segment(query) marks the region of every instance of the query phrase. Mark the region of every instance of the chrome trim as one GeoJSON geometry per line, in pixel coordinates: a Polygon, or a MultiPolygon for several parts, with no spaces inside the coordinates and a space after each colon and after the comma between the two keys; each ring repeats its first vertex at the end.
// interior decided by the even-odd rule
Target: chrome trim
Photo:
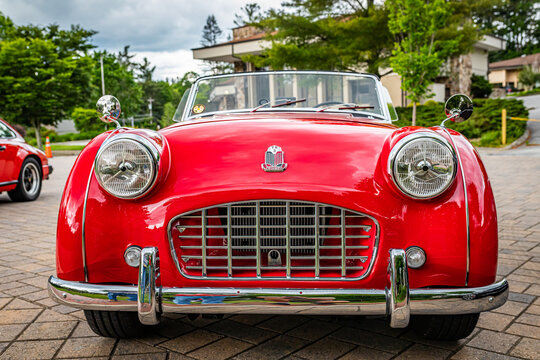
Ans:
{"type": "Polygon", "coordinates": [[[18,184],[18,180],[15,180],[13,181],[2,182],[1,181],[0,186],[4,186],[18,184]]]}
{"type": "MultiPolygon", "coordinates": [[[[304,281],[320,280],[329,281],[354,281],[363,279],[370,274],[377,257],[381,231],[379,223],[374,217],[361,212],[333,205],[315,202],[299,200],[271,199],[261,199],[259,200],[250,200],[220,204],[217,204],[203,208],[190,210],[175,216],[170,220],[167,226],[167,234],[172,257],[177,269],[182,276],[189,279],[204,280],[238,281],[261,280],[281,280],[304,281]],[[173,223],[179,218],[194,212],[204,211],[218,207],[230,206],[245,203],[252,203],[271,202],[273,201],[288,202],[297,202],[309,204],[315,206],[325,206],[344,211],[348,211],[372,220],[376,227],[375,237],[373,243],[372,257],[367,269],[364,274],[358,277],[327,277],[323,278],[317,277],[260,277],[260,264],[258,259],[257,270],[258,277],[218,277],[208,276],[204,277],[187,275],[182,269],[174,245],[171,232],[173,223]]],[[[258,209],[256,214],[257,224],[256,223],[257,238],[259,238],[260,224],[260,209],[258,209]]],[[[257,241],[257,250],[260,254],[260,245],[257,241]]]]}
{"type": "Polygon", "coordinates": [[[346,226],[345,220],[346,222],[345,216],[345,212],[342,208],[341,211],[340,215],[341,219],[341,276],[344,278],[346,275],[346,267],[345,269],[346,261],[346,229],[345,224],[346,226]]]}
{"type": "MultiPolygon", "coordinates": [[[[94,167],[95,161],[93,161],[88,178],[87,183],[83,204],[82,224],[81,229],[81,237],[82,257],[84,277],[86,282],[88,282],[89,278],[86,257],[85,243],[86,243],[85,229],[86,227],[86,215],[87,203],[90,185],[93,173],[94,173],[94,167]]],[[[116,128],[110,133],[100,145],[98,149],[98,152],[106,141],[113,135],[123,128],[116,128]]]]}
{"type": "Polygon", "coordinates": [[[137,134],[124,133],[116,136],[112,139],[107,138],[101,145],[96,155],[94,162],[94,170],[96,169],[96,165],[101,155],[107,148],[110,145],[123,140],[133,141],[141,144],[151,157],[153,166],[152,169],[152,178],[144,188],[129,196],[121,196],[112,193],[102,184],[98,175],[96,173],[96,177],[101,188],[111,195],[121,199],[134,200],[142,197],[154,188],[157,182],[160,168],[160,162],[161,154],[154,142],[149,140],[145,137],[137,134]]]}
{"type": "Polygon", "coordinates": [[[265,161],[261,165],[262,170],[269,172],[284,172],[287,168],[288,164],[284,162],[284,152],[280,146],[274,145],[270,145],[265,153],[265,161]]]}
{"type": "Polygon", "coordinates": [[[399,140],[393,147],[389,155],[387,171],[398,190],[406,196],[418,200],[429,200],[438,197],[448,189],[452,185],[455,180],[457,171],[457,166],[454,166],[453,173],[453,179],[447,185],[447,186],[438,193],[429,197],[418,197],[408,193],[408,192],[401,188],[394,175],[395,158],[402,148],[412,141],[422,138],[429,138],[440,143],[448,148],[453,156],[454,160],[454,164],[457,164],[456,152],[454,147],[442,136],[434,132],[423,131],[419,131],[406,136],[399,140]]]}
{"type": "Polygon", "coordinates": [[[320,248],[319,227],[319,204],[315,204],[315,278],[318,279],[320,274],[320,253],[319,255],[320,248]]]}
{"type": "Polygon", "coordinates": [[[387,303],[389,307],[388,309],[388,313],[390,317],[390,326],[394,328],[404,328],[408,326],[410,317],[410,299],[407,267],[406,260],[406,254],[404,250],[400,249],[391,249],[389,252],[388,278],[389,286],[387,293],[388,298],[387,303]]]}
{"type": "Polygon", "coordinates": [[[231,204],[227,205],[227,245],[228,267],[228,276],[232,278],[232,236],[231,215],[231,204]]]}
{"type": "MultiPolygon", "coordinates": [[[[261,257],[259,256],[260,252],[260,242],[256,240],[256,250],[257,254],[256,263],[256,274],[257,278],[261,278],[261,262],[260,264],[261,257]]],[[[256,239],[260,239],[260,202],[256,202],[256,239]]],[[[204,253],[207,250],[203,250],[204,253]]]]}
{"type": "MultiPolygon", "coordinates": [[[[291,275],[291,252],[290,245],[291,241],[290,228],[291,221],[290,220],[290,203],[288,200],[286,203],[286,227],[285,225],[286,233],[286,275],[287,279],[290,279],[291,275]]],[[[256,204],[260,204],[259,202],[256,204]]]]}
{"type": "Polygon", "coordinates": [[[440,127],[447,135],[452,145],[457,156],[457,159],[462,177],[463,186],[464,194],[464,200],[466,216],[466,234],[467,238],[466,257],[466,269],[465,286],[468,286],[469,277],[470,269],[470,221],[469,208],[467,186],[466,179],[459,150],[456,145],[450,133],[446,127],[440,127]]]}
{"type": "MultiPolygon", "coordinates": [[[[162,288],[159,297],[162,313],[270,314],[311,314],[387,315],[387,298],[385,289],[278,289],[256,288],[162,288]]],[[[475,313],[491,310],[503,305],[507,299],[509,291],[508,283],[505,279],[500,282],[481,287],[469,288],[410,289],[410,315],[445,315],[475,313]]],[[[62,280],[52,276],[48,280],[48,288],[51,298],[59,303],[80,309],[95,310],[137,311],[137,286],[128,285],[91,284],[62,280]]]]}
{"type": "Polygon", "coordinates": [[[161,281],[159,267],[159,260],[158,249],[155,247],[144,247],[141,252],[138,280],[137,297],[137,309],[140,322],[145,325],[157,325],[160,321],[160,307],[161,301],[159,297],[161,292],[160,285],[161,281]]]}

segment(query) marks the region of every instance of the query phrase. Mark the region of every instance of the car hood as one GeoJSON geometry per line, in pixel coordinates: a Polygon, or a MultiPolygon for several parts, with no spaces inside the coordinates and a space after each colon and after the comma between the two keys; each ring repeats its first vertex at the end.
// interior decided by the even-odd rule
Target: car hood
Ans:
{"type": "Polygon", "coordinates": [[[188,190],[197,192],[212,188],[235,187],[245,188],[251,186],[274,188],[277,184],[282,190],[288,184],[296,188],[301,184],[332,188],[374,190],[366,182],[371,182],[387,139],[397,129],[392,125],[349,119],[324,119],[306,116],[302,118],[270,118],[262,116],[258,118],[224,118],[210,121],[194,122],[177,125],[162,131],[167,140],[171,153],[171,178],[177,180],[173,185],[181,184],[184,193],[188,190]],[[272,144],[282,148],[287,169],[283,172],[265,172],[261,166],[265,161],[265,153],[272,144]]]}

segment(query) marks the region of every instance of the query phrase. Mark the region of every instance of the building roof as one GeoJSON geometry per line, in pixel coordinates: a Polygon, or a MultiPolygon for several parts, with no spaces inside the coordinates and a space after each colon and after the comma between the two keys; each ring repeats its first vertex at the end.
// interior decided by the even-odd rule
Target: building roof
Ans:
{"type": "Polygon", "coordinates": [[[257,34],[250,36],[242,38],[234,39],[226,42],[218,43],[214,45],[210,46],[205,46],[197,48],[193,48],[190,50],[194,51],[195,50],[208,49],[221,46],[245,42],[254,41],[263,39],[266,35],[265,31],[257,34]]]}
{"type": "Polygon", "coordinates": [[[540,53],[530,55],[517,57],[512,59],[505,60],[492,63],[489,64],[489,70],[500,69],[514,69],[521,68],[527,65],[540,64],[540,53]]]}

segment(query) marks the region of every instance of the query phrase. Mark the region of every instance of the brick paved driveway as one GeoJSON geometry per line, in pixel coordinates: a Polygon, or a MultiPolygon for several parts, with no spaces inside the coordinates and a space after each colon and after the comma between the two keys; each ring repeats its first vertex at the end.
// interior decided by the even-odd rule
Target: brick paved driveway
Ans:
{"type": "Polygon", "coordinates": [[[540,358],[540,146],[503,152],[494,151],[482,153],[495,190],[500,222],[500,245],[499,274],[510,279],[511,296],[506,305],[492,312],[482,314],[477,329],[469,338],[458,342],[431,342],[420,339],[409,330],[391,329],[379,318],[360,321],[350,318],[280,316],[231,316],[222,320],[202,319],[192,321],[184,317],[168,317],[160,326],[157,334],[148,338],[130,341],[106,339],[94,336],[83,319],[82,311],[55,304],[47,297],[46,278],[54,272],[55,225],[61,190],[75,157],[57,157],[51,160],[56,172],[45,184],[39,201],[23,204],[11,203],[5,194],[0,195],[0,358],[97,358],[174,359],[277,358],[334,359],[446,358],[469,359],[540,358]]]}

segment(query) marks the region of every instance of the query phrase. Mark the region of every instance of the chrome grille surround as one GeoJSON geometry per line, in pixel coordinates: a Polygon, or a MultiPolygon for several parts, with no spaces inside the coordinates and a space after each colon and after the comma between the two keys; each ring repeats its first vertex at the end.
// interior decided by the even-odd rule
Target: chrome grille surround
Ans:
{"type": "Polygon", "coordinates": [[[320,203],[291,200],[256,200],[221,204],[180,214],[171,219],[167,229],[172,255],[178,270],[184,277],[192,279],[227,280],[359,280],[365,278],[370,272],[376,257],[380,233],[379,223],[372,216],[340,207],[320,203]],[[270,266],[270,251],[279,251],[282,261],[280,266],[270,266]]]}

